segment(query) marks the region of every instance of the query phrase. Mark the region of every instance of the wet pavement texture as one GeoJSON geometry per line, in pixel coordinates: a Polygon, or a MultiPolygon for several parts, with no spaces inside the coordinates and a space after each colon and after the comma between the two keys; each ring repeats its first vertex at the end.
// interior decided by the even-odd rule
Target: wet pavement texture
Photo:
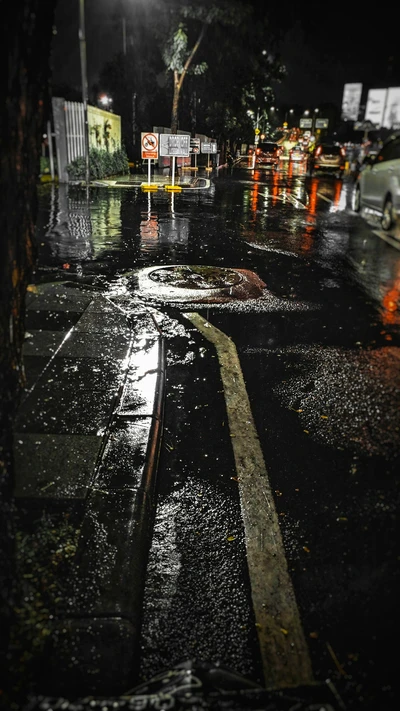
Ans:
{"type": "MultiPolygon", "coordinates": [[[[25,360],[28,388],[17,420],[17,461],[41,462],[42,437],[47,439],[55,498],[77,500],[55,509],[45,473],[37,479],[27,467],[22,486],[37,502],[21,528],[35,539],[57,526],[70,553],[54,585],[67,578],[68,592],[57,595],[85,620],[89,598],[93,617],[109,620],[110,630],[95,626],[84,643],[96,649],[96,637],[118,642],[125,662],[116,694],[186,658],[220,663],[258,683],[264,682],[246,558],[246,545],[236,471],[219,366],[214,348],[184,316],[196,311],[233,340],[237,350],[275,502],[288,565],[316,681],[333,679],[349,709],[382,707],[397,700],[397,666],[391,643],[396,636],[399,583],[397,519],[399,504],[400,402],[399,335],[400,257],[394,232],[388,245],[374,222],[351,211],[352,182],[328,176],[309,178],[299,166],[283,170],[222,170],[212,176],[210,188],[176,194],[144,193],[138,188],[91,188],[89,205],[81,189],[42,185],[37,233],[39,252],[35,281],[38,291],[28,306],[25,360]],[[141,270],[172,265],[209,265],[252,272],[266,285],[260,297],[206,304],[161,293],[158,288],[141,290],[141,270]],[[165,345],[165,397],[164,428],[157,479],[152,481],[149,507],[142,501],[146,443],[154,413],[157,365],[150,367],[159,335],[165,345]],[[105,590],[102,598],[88,596],[84,577],[77,586],[69,562],[91,572],[90,585],[105,590]],[[134,529],[147,552],[139,562],[123,542],[124,531],[134,529]],[[46,499],[45,513],[52,525],[42,528],[34,523],[41,497],[46,499]],[[110,614],[117,583],[126,573],[118,615],[110,614]],[[41,291],[62,288],[54,306],[41,291]],[[67,436],[74,441],[69,455],[59,455],[67,436]],[[127,370],[127,354],[134,343],[135,364],[127,370]],[[149,522],[143,532],[138,504],[149,522]],[[124,652],[134,637],[137,650],[124,652]],[[104,531],[114,532],[105,546],[104,531]]],[[[85,673],[76,662],[72,667],[84,687],[85,673]]],[[[65,645],[65,665],[75,654],[65,645]]],[[[27,574],[35,575],[33,557],[27,574]]],[[[39,681],[46,692],[46,675],[39,681]]]]}

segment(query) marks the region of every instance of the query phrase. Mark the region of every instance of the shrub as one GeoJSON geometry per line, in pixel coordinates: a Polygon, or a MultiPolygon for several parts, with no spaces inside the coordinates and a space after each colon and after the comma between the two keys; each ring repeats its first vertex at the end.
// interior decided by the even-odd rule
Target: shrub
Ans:
{"type": "MultiPolygon", "coordinates": [[[[94,148],[89,149],[89,158],[90,180],[102,179],[114,175],[126,174],[129,173],[129,167],[128,158],[125,149],[123,148],[111,153],[105,150],[94,148]]],[[[70,179],[75,180],[85,180],[86,174],[86,164],[85,159],[82,155],[70,163],[67,167],[67,171],[70,179]]]]}

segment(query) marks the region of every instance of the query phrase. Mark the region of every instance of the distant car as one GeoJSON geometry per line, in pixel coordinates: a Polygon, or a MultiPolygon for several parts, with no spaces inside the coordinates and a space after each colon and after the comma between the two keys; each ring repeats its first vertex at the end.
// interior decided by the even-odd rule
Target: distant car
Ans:
{"type": "Polygon", "coordinates": [[[282,151],[282,149],[277,143],[271,142],[260,142],[256,148],[256,162],[259,164],[274,165],[278,165],[282,151]]]}
{"type": "Polygon", "coordinates": [[[293,162],[299,162],[301,163],[307,160],[307,154],[303,149],[301,146],[297,145],[292,148],[289,153],[289,160],[293,162]]]}
{"type": "Polygon", "coordinates": [[[336,177],[341,178],[344,173],[346,158],[346,150],[342,146],[331,144],[325,144],[319,143],[314,150],[310,162],[310,172],[320,172],[335,173],[336,177]]]}
{"type": "Polygon", "coordinates": [[[390,230],[400,218],[400,132],[394,132],[383,144],[376,156],[367,156],[356,182],[353,195],[353,209],[358,212],[364,207],[375,210],[380,215],[381,225],[384,230],[390,230]]]}

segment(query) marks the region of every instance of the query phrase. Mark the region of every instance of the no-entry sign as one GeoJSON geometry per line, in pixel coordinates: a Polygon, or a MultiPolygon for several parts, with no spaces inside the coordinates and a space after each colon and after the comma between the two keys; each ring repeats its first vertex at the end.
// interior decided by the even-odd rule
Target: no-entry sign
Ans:
{"type": "Polygon", "coordinates": [[[159,135],[154,133],[144,132],[141,135],[141,139],[142,159],[157,159],[158,157],[159,135]]]}

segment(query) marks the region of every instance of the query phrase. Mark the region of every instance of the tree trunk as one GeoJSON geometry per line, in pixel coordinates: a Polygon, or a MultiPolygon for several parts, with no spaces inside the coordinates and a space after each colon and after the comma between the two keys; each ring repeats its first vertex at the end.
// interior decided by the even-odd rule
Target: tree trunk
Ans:
{"type": "Polygon", "coordinates": [[[205,34],[207,23],[205,22],[202,26],[198,37],[186,61],[181,73],[179,74],[177,70],[174,70],[174,87],[172,108],[171,117],[171,134],[176,134],[178,129],[178,113],[180,92],[185,77],[205,34]]]}
{"type": "MultiPolygon", "coordinates": [[[[20,392],[24,385],[23,363],[21,354],[24,335],[24,316],[26,288],[31,278],[35,259],[34,230],[36,215],[36,186],[38,181],[41,139],[49,116],[49,59],[56,0],[15,0],[11,3],[1,0],[0,8],[3,19],[0,36],[3,56],[2,73],[6,80],[2,93],[0,124],[1,185],[0,198],[0,461],[0,610],[2,630],[0,645],[0,668],[5,675],[7,666],[5,657],[12,618],[13,599],[16,587],[15,574],[13,523],[13,488],[12,427],[20,392]]],[[[0,680],[1,688],[7,689],[7,676],[0,680]]]]}
{"type": "Polygon", "coordinates": [[[175,69],[174,74],[174,87],[172,107],[171,118],[171,134],[176,135],[178,128],[178,111],[180,91],[181,84],[181,80],[177,71],[175,69]]]}

